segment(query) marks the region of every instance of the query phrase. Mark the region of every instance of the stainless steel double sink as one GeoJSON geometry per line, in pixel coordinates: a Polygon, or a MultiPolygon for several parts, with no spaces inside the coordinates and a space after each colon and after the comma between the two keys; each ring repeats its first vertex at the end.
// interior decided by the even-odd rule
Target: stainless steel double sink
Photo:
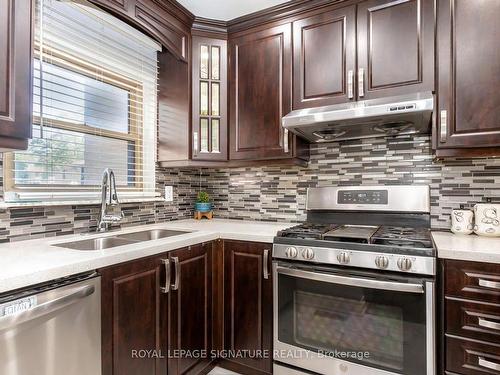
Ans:
{"type": "Polygon", "coordinates": [[[147,241],[155,240],[189,233],[188,231],[184,231],[161,229],[151,229],[153,230],[148,230],[129,233],[112,236],[81,240],[64,243],[54,244],[54,246],[85,251],[102,250],[115,247],[120,246],[147,241]]]}

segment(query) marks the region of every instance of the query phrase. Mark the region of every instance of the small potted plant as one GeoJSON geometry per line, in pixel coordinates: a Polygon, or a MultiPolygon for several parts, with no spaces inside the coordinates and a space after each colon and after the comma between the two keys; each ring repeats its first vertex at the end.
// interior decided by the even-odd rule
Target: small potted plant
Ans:
{"type": "Polygon", "coordinates": [[[195,210],[199,212],[208,212],[212,210],[212,203],[210,202],[210,198],[207,192],[201,191],[197,194],[197,199],[195,205],[195,210]]]}

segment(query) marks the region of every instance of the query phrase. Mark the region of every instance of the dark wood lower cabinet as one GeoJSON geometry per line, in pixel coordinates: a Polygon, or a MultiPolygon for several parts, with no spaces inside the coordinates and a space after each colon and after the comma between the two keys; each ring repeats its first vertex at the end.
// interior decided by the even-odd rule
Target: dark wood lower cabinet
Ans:
{"type": "Polygon", "coordinates": [[[156,256],[120,264],[99,270],[102,278],[102,353],[103,375],[162,375],[199,374],[207,372],[211,369],[210,351],[212,343],[212,242],[173,251],[156,256]],[[165,259],[170,262],[170,279],[166,280],[165,259]],[[202,351],[209,355],[202,358],[193,358],[193,354],[203,354],[202,351]],[[170,287],[167,293],[162,289],[167,283],[170,287]],[[191,354],[184,353],[191,350],[191,354]]]}
{"type": "Polygon", "coordinates": [[[229,353],[239,353],[238,357],[220,361],[222,366],[244,374],[272,374],[272,299],[271,244],[218,240],[213,242],[200,244],[104,268],[99,270],[102,280],[102,361],[103,375],[183,375],[206,374],[215,364],[216,356],[211,356],[215,351],[220,354],[229,353]]]}
{"type": "Polygon", "coordinates": [[[245,374],[272,374],[272,301],[271,244],[236,241],[224,241],[224,349],[230,353],[246,353],[250,354],[228,359],[220,363],[224,367],[245,374]]]}
{"type": "Polygon", "coordinates": [[[102,353],[103,375],[156,375],[165,374],[166,364],[164,359],[154,358],[135,358],[135,352],[144,351],[166,352],[167,346],[167,338],[166,319],[161,303],[163,298],[160,291],[160,281],[166,277],[162,266],[162,257],[158,256],[125,263],[99,270],[102,278],[102,353]]]}
{"type": "Polygon", "coordinates": [[[493,345],[481,342],[450,337],[446,339],[447,351],[447,374],[477,375],[496,374],[500,374],[500,346],[497,344],[493,345]]]}
{"type": "Polygon", "coordinates": [[[212,242],[174,251],[169,254],[171,265],[172,285],[169,298],[169,352],[172,357],[168,361],[168,375],[197,374],[211,365],[210,354],[212,346],[212,242]],[[191,353],[183,354],[185,350],[191,353]]]}
{"type": "Polygon", "coordinates": [[[444,312],[444,338],[445,374],[477,375],[494,374],[500,375],[500,306],[498,298],[500,291],[500,265],[474,262],[445,260],[444,265],[444,312]]]}

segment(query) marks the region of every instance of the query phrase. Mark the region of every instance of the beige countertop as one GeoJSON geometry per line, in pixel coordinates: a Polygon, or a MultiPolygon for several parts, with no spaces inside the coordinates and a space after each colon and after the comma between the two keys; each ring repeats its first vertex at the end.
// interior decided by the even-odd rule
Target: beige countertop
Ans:
{"type": "Polygon", "coordinates": [[[432,235],[437,251],[438,258],[483,262],[496,263],[500,264],[500,237],[484,237],[473,234],[469,235],[454,234],[450,232],[445,232],[433,231],[432,235]]]}
{"type": "Polygon", "coordinates": [[[218,219],[197,221],[192,219],[168,222],[159,224],[129,227],[119,231],[98,234],[94,233],[56,237],[0,244],[0,293],[103,267],[131,260],[154,255],[203,242],[215,240],[219,238],[271,243],[277,231],[293,225],[289,223],[280,223],[218,219]],[[140,231],[155,228],[190,231],[188,233],[166,238],[110,248],[105,250],[83,251],[54,246],[56,244],[80,240],[140,231]]]}

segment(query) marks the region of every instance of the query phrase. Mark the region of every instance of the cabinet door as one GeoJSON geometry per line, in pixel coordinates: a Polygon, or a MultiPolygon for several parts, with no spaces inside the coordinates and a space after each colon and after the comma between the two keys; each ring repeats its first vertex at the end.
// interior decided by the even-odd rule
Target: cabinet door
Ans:
{"type": "Polygon", "coordinates": [[[27,145],[27,139],[31,137],[32,95],[32,2],[24,0],[2,0],[0,4],[0,149],[24,149],[27,145]]]}
{"type": "Polygon", "coordinates": [[[318,15],[296,21],[293,24],[293,109],[298,109],[323,106],[347,102],[354,100],[354,75],[356,54],[355,43],[356,34],[355,27],[355,5],[322,13],[318,15]]]}
{"type": "Polygon", "coordinates": [[[192,158],[198,160],[227,160],[227,41],[209,38],[193,36],[192,89],[192,118],[193,122],[192,141],[192,158]]]}
{"type": "Polygon", "coordinates": [[[279,158],[291,156],[290,147],[291,135],[281,127],[281,120],[291,109],[291,24],[286,24],[230,39],[230,159],[251,160],[279,158]]]}
{"type": "Polygon", "coordinates": [[[158,355],[166,352],[166,334],[165,320],[161,316],[160,302],[161,298],[160,283],[164,282],[165,274],[163,270],[162,261],[158,256],[125,263],[99,270],[102,277],[102,349],[103,375],[157,375],[164,374],[166,370],[165,360],[149,356],[138,358],[134,355],[134,351],[149,350],[158,355]]]}
{"type": "Polygon", "coordinates": [[[500,146],[500,97],[499,93],[500,83],[500,50],[499,46],[500,34],[500,2],[495,0],[472,2],[464,0],[438,0],[438,79],[439,83],[437,120],[438,118],[437,148],[469,148],[495,146],[500,146]]]}
{"type": "Polygon", "coordinates": [[[434,2],[429,0],[370,0],[362,2],[358,5],[357,25],[358,75],[357,73],[359,99],[368,99],[427,91],[432,91],[434,87],[434,2]]]}
{"type": "Polygon", "coordinates": [[[171,279],[172,283],[169,295],[169,350],[171,354],[177,351],[192,351],[187,355],[175,356],[168,361],[168,375],[197,374],[211,363],[206,357],[197,358],[193,355],[204,350],[209,358],[212,340],[212,243],[206,243],[175,251],[170,253],[171,279]]]}
{"type": "Polygon", "coordinates": [[[272,244],[232,241],[224,241],[224,284],[225,302],[224,341],[225,349],[235,351],[250,350],[252,355],[265,354],[267,350],[269,357],[259,358],[233,358],[224,366],[239,372],[246,373],[245,369],[250,368],[265,373],[272,373],[272,301],[271,258],[270,260],[272,244]]]}

